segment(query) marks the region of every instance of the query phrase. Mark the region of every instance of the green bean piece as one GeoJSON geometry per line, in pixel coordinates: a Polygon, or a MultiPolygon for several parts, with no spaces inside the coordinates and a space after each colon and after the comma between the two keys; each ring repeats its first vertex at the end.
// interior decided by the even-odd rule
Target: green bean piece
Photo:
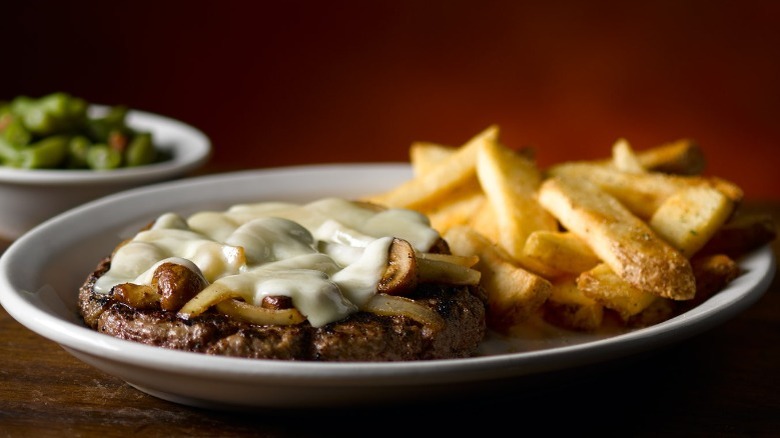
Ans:
{"type": "Polygon", "coordinates": [[[50,136],[26,147],[20,151],[20,162],[19,167],[26,169],[58,168],[63,163],[68,153],[68,147],[69,137],[61,135],[59,136],[50,136]]]}
{"type": "Polygon", "coordinates": [[[80,127],[80,126],[86,118],[87,104],[83,99],[77,98],[65,93],[54,93],[39,99],[39,105],[52,115],[55,119],[59,130],[64,131],[69,131],[80,127]]]}
{"type": "Polygon", "coordinates": [[[3,136],[0,136],[0,163],[6,166],[14,167],[18,167],[20,159],[20,147],[12,144],[3,138],[3,136]]]}
{"type": "Polygon", "coordinates": [[[69,152],[67,160],[67,167],[71,169],[85,169],[89,167],[87,157],[88,152],[92,145],[87,137],[79,135],[71,138],[68,144],[68,148],[69,152]]]}
{"type": "Polygon", "coordinates": [[[128,112],[128,108],[122,105],[118,105],[110,108],[104,118],[108,124],[116,128],[123,127],[125,126],[125,120],[128,112]]]}
{"type": "Polygon", "coordinates": [[[19,96],[10,101],[9,105],[11,112],[17,115],[22,115],[28,111],[36,105],[36,100],[27,96],[19,96]]]}
{"type": "Polygon", "coordinates": [[[38,107],[34,107],[22,114],[24,125],[34,134],[44,136],[54,132],[56,128],[56,123],[53,116],[42,108],[38,107]]]}
{"type": "Polygon", "coordinates": [[[86,119],[87,103],[82,99],[76,98],[64,93],[53,93],[36,100],[22,96],[13,100],[11,106],[13,111],[21,117],[26,128],[35,135],[43,136],[66,132],[71,132],[79,129],[86,119]]]}
{"type": "Polygon", "coordinates": [[[91,119],[87,121],[86,126],[86,133],[92,142],[107,142],[108,140],[109,133],[111,129],[104,119],[100,118],[96,119],[91,119]]]}
{"type": "Polygon", "coordinates": [[[137,133],[129,144],[125,153],[125,162],[127,166],[139,166],[153,163],[157,157],[157,152],[152,142],[152,138],[150,133],[137,133]]]}
{"type": "Polygon", "coordinates": [[[32,133],[25,127],[20,118],[9,113],[2,115],[3,122],[0,131],[3,138],[10,143],[19,146],[23,146],[29,144],[33,138],[32,133]]]}
{"type": "Polygon", "coordinates": [[[89,168],[96,170],[105,170],[116,169],[122,165],[122,154],[105,144],[96,144],[91,146],[87,154],[87,161],[89,168]]]}
{"type": "Polygon", "coordinates": [[[73,97],[72,96],[68,102],[68,106],[67,110],[69,119],[74,129],[78,129],[82,128],[87,119],[88,103],[84,99],[73,97]]]}
{"type": "Polygon", "coordinates": [[[59,124],[57,119],[64,111],[64,97],[60,94],[46,96],[36,101],[35,100],[29,101],[26,98],[22,99],[23,105],[17,105],[15,110],[20,116],[28,130],[37,135],[45,136],[54,133],[58,128],[59,124]]]}
{"type": "Polygon", "coordinates": [[[87,120],[86,127],[87,133],[93,142],[107,143],[112,132],[117,131],[126,134],[130,134],[131,130],[126,126],[125,121],[127,112],[127,108],[122,106],[116,106],[109,109],[105,116],[87,120]]]}

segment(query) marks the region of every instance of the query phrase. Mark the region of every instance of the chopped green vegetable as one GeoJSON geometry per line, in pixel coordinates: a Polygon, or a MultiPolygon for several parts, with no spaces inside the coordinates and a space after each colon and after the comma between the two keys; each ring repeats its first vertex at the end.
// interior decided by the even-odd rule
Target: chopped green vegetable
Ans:
{"type": "Polygon", "coordinates": [[[69,151],[67,167],[71,169],[84,169],[88,168],[87,157],[88,152],[92,144],[89,139],[81,135],[76,135],[70,139],[68,146],[69,151]]]}
{"type": "Polygon", "coordinates": [[[59,136],[53,136],[45,138],[21,150],[20,155],[19,167],[29,169],[55,168],[60,166],[67,156],[69,137],[61,135],[59,136]]]}
{"type": "Polygon", "coordinates": [[[6,166],[10,166],[17,167],[16,165],[20,158],[20,151],[22,148],[9,142],[0,135],[0,163],[6,166]]]}
{"type": "Polygon", "coordinates": [[[168,159],[170,155],[156,149],[151,133],[137,131],[126,124],[128,108],[124,106],[112,106],[101,118],[88,116],[88,103],[83,99],[59,92],[36,98],[20,96],[8,102],[0,102],[0,165],[28,169],[114,169],[119,167],[144,165],[168,159]]]}
{"type": "Polygon", "coordinates": [[[2,135],[3,139],[12,144],[21,146],[28,145],[32,139],[32,134],[24,125],[20,117],[14,115],[9,112],[3,116],[2,131],[2,135]]]}
{"type": "Polygon", "coordinates": [[[118,151],[115,150],[104,144],[99,144],[91,146],[87,152],[87,163],[90,168],[96,170],[107,170],[119,168],[122,164],[122,154],[118,151]]]}
{"type": "Polygon", "coordinates": [[[138,134],[129,144],[125,151],[125,161],[127,166],[138,166],[148,164],[154,162],[157,157],[157,153],[152,141],[151,135],[147,133],[145,134],[138,134]]]}

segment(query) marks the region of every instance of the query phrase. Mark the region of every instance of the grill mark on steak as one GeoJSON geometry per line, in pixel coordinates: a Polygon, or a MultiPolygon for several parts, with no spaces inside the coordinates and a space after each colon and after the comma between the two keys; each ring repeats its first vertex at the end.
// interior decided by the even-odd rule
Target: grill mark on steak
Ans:
{"type": "Polygon", "coordinates": [[[110,258],[103,259],[79,290],[79,307],[81,316],[86,325],[98,331],[118,338],[160,347],[208,354],[250,358],[313,361],[400,361],[471,357],[485,335],[485,318],[484,295],[478,288],[437,285],[421,285],[408,297],[433,310],[443,317],[446,323],[443,329],[436,331],[410,318],[401,316],[382,316],[366,312],[358,312],[342,320],[316,328],[306,322],[291,326],[260,325],[235,320],[215,312],[208,312],[191,319],[178,318],[174,312],[136,309],[93,291],[95,281],[110,268],[110,258]]]}

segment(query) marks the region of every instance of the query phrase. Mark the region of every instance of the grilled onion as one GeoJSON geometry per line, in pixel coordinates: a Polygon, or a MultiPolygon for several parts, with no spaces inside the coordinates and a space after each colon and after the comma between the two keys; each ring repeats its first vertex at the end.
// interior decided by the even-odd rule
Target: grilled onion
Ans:
{"type": "Polygon", "coordinates": [[[271,309],[253,305],[242,301],[230,298],[216,304],[216,309],[220,312],[236,319],[256,324],[265,325],[291,325],[303,322],[306,318],[295,308],[281,309],[271,309]]]}
{"type": "Polygon", "coordinates": [[[444,328],[445,322],[441,316],[432,310],[410,299],[403,297],[379,293],[370,299],[361,309],[361,310],[385,316],[405,316],[431,327],[434,330],[439,330],[444,328]]]}
{"type": "Polygon", "coordinates": [[[237,298],[242,296],[237,292],[231,290],[227,287],[218,283],[212,283],[201,291],[191,299],[179,310],[178,314],[180,317],[187,318],[198,315],[204,312],[213,305],[230,298],[237,298]]]}

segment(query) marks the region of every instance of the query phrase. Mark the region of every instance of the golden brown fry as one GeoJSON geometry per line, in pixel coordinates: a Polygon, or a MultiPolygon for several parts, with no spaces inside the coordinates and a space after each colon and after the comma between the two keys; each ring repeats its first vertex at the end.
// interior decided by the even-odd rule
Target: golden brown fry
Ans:
{"type": "Polygon", "coordinates": [[[706,162],[703,152],[697,143],[690,139],[680,139],[675,141],[663,144],[637,153],[638,160],[643,167],[649,171],[653,171],[681,175],[698,175],[702,173],[706,166],[706,162]]]}
{"type": "Polygon", "coordinates": [[[603,263],[577,276],[577,286],[583,294],[601,304],[605,307],[616,311],[625,322],[633,316],[638,314],[647,308],[660,297],[655,294],[644,291],[628,283],[614,273],[607,264],[603,263]]]}
{"type": "Polygon", "coordinates": [[[658,237],[647,224],[632,214],[614,198],[585,179],[560,176],[545,181],[541,186],[539,200],[560,222],[566,229],[582,238],[596,255],[602,260],[623,280],[641,290],[658,296],[679,300],[693,299],[695,292],[695,284],[690,264],[684,256],[658,237]]]}
{"type": "Polygon", "coordinates": [[[432,203],[426,206],[421,212],[429,218],[432,227],[442,233],[446,232],[450,228],[454,226],[468,224],[472,220],[475,213],[483,210],[486,205],[487,200],[479,185],[475,178],[465,183],[450,194],[450,196],[440,202],[432,203]]]}
{"type": "Polygon", "coordinates": [[[641,328],[646,327],[660,323],[674,316],[679,302],[659,297],[657,297],[654,301],[639,313],[631,316],[625,322],[625,326],[633,328],[641,328]]]}
{"type": "Polygon", "coordinates": [[[481,186],[485,193],[496,220],[497,243],[516,261],[522,261],[523,251],[527,237],[533,232],[539,230],[557,230],[557,221],[537,202],[536,195],[542,177],[540,172],[533,161],[495,142],[485,142],[480,145],[477,158],[477,176],[481,186]]]}
{"type": "Polygon", "coordinates": [[[555,280],[552,284],[551,294],[545,303],[543,309],[543,318],[548,322],[557,326],[579,331],[593,331],[601,327],[604,315],[604,308],[602,304],[584,294],[577,287],[575,278],[571,276],[566,276],[555,280]]]}
{"type": "Polygon", "coordinates": [[[502,243],[502,239],[501,228],[498,224],[498,218],[495,210],[486,205],[486,207],[479,210],[467,225],[498,247],[501,251],[512,263],[541,276],[546,278],[550,278],[562,275],[563,272],[555,269],[547,264],[540,261],[532,257],[526,257],[524,252],[517,256],[512,256],[502,243]]]}
{"type": "Polygon", "coordinates": [[[500,241],[500,237],[498,223],[498,219],[495,210],[490,205],[485,195],[485,203],[480,210],[476,211],[467,225],[468,225],[492,242],[496,244],[500,241]]]}
{"type": "Polygon", "coordinates": [[[622,138],[616,141],[612,149],[612,163],[617,170],[633,173],[641,173],[645,172],[645,169],[629,143],[626,139],[622,138]]]}
{"type": "Polygon", "coordinates": [[[434,168],[457,152],[456,148],[439,144],[426,142],[414,142],[410,148],[410,162],[415,176],[425,175],[434,168]]]}
{"type": "Polygon", "coordinates": [[[552,286],[549,281],[512,263],[509,257],[493,244],[471,228],[460,225],[449,230],[444,237],[450,245],[453,255],[478,255],[479,261],[474,267],[482,273],[480,284],[487,294],[487,310],[488,326],[499,331],[508,331],[511,327],[523,322],[539,310],[550,295],[552,286]]]}
{"type": "Polygon", "coordinates": [[[423,175],[415,176],[411,179],[389,191],[384,193],[364,198],[365,200],[390,207],[408,208],[423,211],[430,210],[433,205],[449,196],[454,190],[476,177],[476,164],[477,152],[482,144],[496,141],[498,136],[498,126],[490,126],[461,147],[447,159],[423,175]]]}
{"type": "Polygon", "coordinates": [[[734,203],[714,187],[697,186],[684,189],[669,197],[656,211],[649,222],[650,227],[659,235],[685,256],[689,258],[703,247],[732,214],[735,207],[734,203]]]}
{"type": "Polygon", "coordinates": [[[542,265],[547,266],[549,272],[577,274],[590,269],[597,265],[601,261],[580,237],[570,232],[552,231],[544,231],[540,230],[530,234],[526,242],[523,252],[525,260],[534,260],[542,265]]]}
{"type": "Polygon", "coordinates": [[[733,202],[738,203],[742,200],[743,194],[739,187],[723,179],[712,177],[706,178],[702,177],[669,175],[656,172],[634,173],[621,171],[611,167],[590,163],[581,163],[565,163],[550,168],[547,173],[552,177],[561,175],[588,180],[594,183],[625,205],[632,213],[643,219],[649,219],[666,199],[682,189],[694,186],[708,186],[717,188],[733,202]]]}
{"type": "Polygon", "coordinates": [[[641,218],[649,218],[668,196],[669,197],[681,187],[671,179],[654,174],[643,174],[624,172],[610,167],[587,163],[563,163],[555,166],[547,171],[551,177],[562,176],[591,181],[625,205],[631,212],[641,218]]]}
{"type": "MultiPolygon", "coordinates": [[[[645,150],[633,151],[634,157],[643,171],[680,175],[700,175],[706,167],[706,162],[703,152],[697,143],[690,139],[680,139],[675,141],[662,144],[645,150]]],[[[618,144],[624,140],[620,139],[613,146],[613,155],[608,159],[581,162],[617,168],[623,170],[628,170],[616,162],[615,147],[624,148],[618,144]]],[[[623,157],[619,157],[616,161],[622,161],[623,157]]],[[[622,153],[627,151],[617,151],[622,153]]]]}
{"type": "Polygon", "coordinates": [[[744,192],[739,186],[729,181],[719,177],[709,177],[705,178],[699,177],[677,177],[696,185],[702,185],[714,187],[720,191],[738,206],[741,203],[744,197],[744,192]]]}
{"type": "Polygon", "coordinates": [[[548,322],[574,330],[595,330],[618,315],[624,327],[641,327],[657,323],[702,301],[739,275],[734,258],[773,240],[777,235],[772,217],[740,217],[735,214],[744,195],[740,187],[722,178],[701,176],[706,163],[700,147],[691,139],[682,139],[643,150],[636,150],[622,137],[613,144],[610,159],[560,163],[540,173],[531,149],[515,151],[498,143],[498,128],[492,125],[459,148],[424,142],[412,143],[410,154],[414,175],[413,181],[370,199],[387,206],[413,208],[427,215],[448,243],[454,254],[467,255],[481,275],[480,285],[487,293],[489,326],[503,332],[541,313],[548,322]]]}

